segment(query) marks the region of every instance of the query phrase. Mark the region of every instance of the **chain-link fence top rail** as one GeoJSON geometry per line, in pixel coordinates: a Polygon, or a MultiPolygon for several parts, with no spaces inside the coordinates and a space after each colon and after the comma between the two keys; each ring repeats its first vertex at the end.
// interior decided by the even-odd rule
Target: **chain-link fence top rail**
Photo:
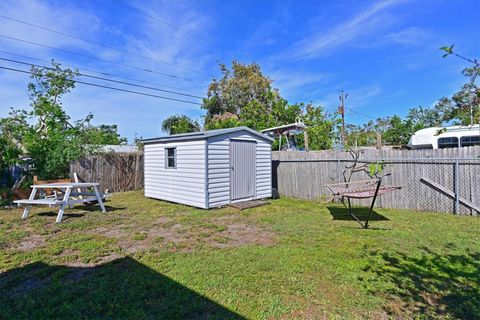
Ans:
{"type": "MultiPolygon", "coordinates": [[[[408,151],[404,150],[369,150],[363,153],[358,160],[358,164],[366,164],[367,169],[371,164],[382,164],[382,174],[391,174],[383,180],[383,185],[402,186],[401,190],[383,195],[377,200],[376,207],[391,208],[478,215],[480,206],[480,146],[457,149],[429,150],[408,151]]],[[[337,151],[325,151],[321,152],[273,152],[273,187],[278,189],[280,194],[286,196],[313,199],[327,199],[329,192],[325,185],[345,181],[344,173],[346,167],[351,165],[354,161],[350,153],[337,151]]],[[[368,170],[354,173],[351,180],[356,181],[368,178],[368,170]]],[[[356,200],[354,204],[369,205],[369,200],[356,200]]]]}

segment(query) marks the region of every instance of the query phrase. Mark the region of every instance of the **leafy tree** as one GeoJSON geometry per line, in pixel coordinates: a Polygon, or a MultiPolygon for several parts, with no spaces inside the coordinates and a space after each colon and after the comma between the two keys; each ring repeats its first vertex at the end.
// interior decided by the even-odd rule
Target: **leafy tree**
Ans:
{"type": "Polygon", "coordinates": [[[309,143],[309,149],[314,150],[321,150],[330,149],[333,147],[334,135],[333,131],[335,123],[335,119],[327,119],[324,112],[323,108],[314,106],[310,104],[305,107],[305,114],[303,118],[304,122],[307,126],[307,131],[309,143]]]}
{"type": "Polygon", "coordinates": [[[445,97],[441,99],[438,104],[434,107],[435,111],[443,115],[443,121],[448,122],[452,122],[455,124],[461,124],[465,125],[474,123],[476,119],[480,119],[480,89],[477,84],[477,79],[480,74],[480,64],[478,60],[469,58],[459,54],[453,50],[454,45],[446,46],[440,48],[444,53],[443,58],[453,55],[465,61],[469,62],[472,65],[462,70],[462,74],[468,78],[468,82],[461,87],[461,89],[450,98],[445,97]]]}
{"type": "Polygon", "coordinates": [[[476,119],[480,119],[480,89],[477,84],[477,79],[480,74],[480,66],[472,66],[474,67],[465,68],[461,73],[468,78],[468,82],[463,85],[458,92],[456,92],[451,98],[445,97],[441,98],[435,106],[433,111],[441,116],[442,121],[445,123],[450,123],[461,125],[468,125],[475,122],[476,119]]]}
{"type": "Polygon", "coordinates": [[[83,132],[83,139],[85,144],[96,145],[118,145],[127,143],[127,139],[119,135],[117,125],[107,125],[101,124],[103,125],[95,126],[91,125],[87,125],[83,132]]]}
{"type": "MultiPolygon", "coordinates": [[[[223,76],[220,80],[214,79],[209,86],[207,98],[203,102],[202,108],[207,111],[205,122],[205,129],[215,129],[242,126],[246,126],[258,131],[268,128],[295,122],[299,118],[303,118],[308,127],[308,131],[310,144],[309,148],[313,150],[330,148],[333,144],[333,134],[334,124],[332,119],[327,119],[323,109],[312,105],[296,104],[290,105],[288,101],[282,98],[277,90],[271,87],[272,80],[262,74],[260,66],[254,63],[245,65],[233,60],[231,71],[223,64],[219,65],[223,76]]],[[[297,143],[299,147],[303,147],[303,135],[299,135],[297,143]]],[[[274,149],[278,148],[278,142],[273,145],[274,149]]]]}
{"type": "Polygon", "coordinates": [[[251,102],[255,101],[263,105],[267,105],[271,95],[271,84],[272,80],[262,74],[260,66],[254,63],[248,65],[242,64],[237,61],[233,61],[231,71],[225,64],[220,64],[220,70],[223,76],[220,80],[213,79],[208,88],[207,97],[203,101],[202,109],[207,110],[206,119],[206,125],[217,115],[221,115],[228,112],[239,115],[242,109],[251,102]]]}
{"type": "Polygon", "coordinates": [[[75,78],[79,72],[69,69],[62,69],[59,63],[52,61],[52,67],[39,68],[35,67],[31,69],[33,81],[28,84],[28,92],[31,103],[29,109],[12,109],[8,117],[0,121],[2,135],[20,150],[29,155],[33,165],[33,173],[38,175],[40,179],[47,179],[67,176],[70,162],[96,149],[96,145],[104,141],[112,142],[111,138],[113,126],[106,131],[106,127],[95,128],[90,125],[93,115],[89,114],[84,118],[73,122],[63,108],[62,97],[75,87],[75,78]],[[110,137],[103,137],[102,133],[107,132],[110,137]]]}
{"type": "Polygon", "coordinates": [[[231,128],[241,126],[243,125],[238,116],[235,114],[227,112],[228,113],[226,113],[222,115],[216,115],[205,125],[205,129],[207,130],[211,130],[227,128],[231,128]]]}
{"type": "Polygon", "coordinates": [[[200,126],[197,121],[192,120],[192,119],[185,115],[173,115],[166,119],[162,123],[162,129],[169,134],[176,134],[193,132],[200,131],[200,126]]]}
{"type": "Polygon", "coordinates": [[[412,134],[416,131],[413,124],[412,120],[406,119],[402,120],[400,116],[396,115],[388,118],[389,122],[389,128],[385,131],[383,135],[383,139],[387,144],[392,145],[402,145],[407,144],[412,134]]]}

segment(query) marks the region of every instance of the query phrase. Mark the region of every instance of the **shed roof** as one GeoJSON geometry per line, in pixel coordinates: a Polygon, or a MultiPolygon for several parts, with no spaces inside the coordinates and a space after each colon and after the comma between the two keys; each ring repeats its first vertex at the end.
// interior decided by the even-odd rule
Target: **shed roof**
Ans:
{"type": "Polygon", "coordinates": [[[236,132],[245,131],[262,139],[272,142],[274,139],[270,137],[245,126],[230,128],[211,130],[196,132],[191,133],[177,134],[155,138],[144,139],[140,141],[145,144],[162,142],[179,141],[198,140],[207,138],[236,132]]]}

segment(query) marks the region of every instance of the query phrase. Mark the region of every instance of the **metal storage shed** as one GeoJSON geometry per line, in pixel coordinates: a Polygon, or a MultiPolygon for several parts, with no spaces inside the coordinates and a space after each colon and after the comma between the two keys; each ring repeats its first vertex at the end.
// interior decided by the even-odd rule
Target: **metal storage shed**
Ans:
{"type": "Polygon", "coordinates": [[[268,198],[272,196],[272,185],[271,176],[272,172],[271,151],[271,146],[273,139],[247,127],[232,128],[173,135],[157,138],[143,140],[144,146],[144,192],[146,197],[160,199],[184,204],[206,209],[248,200],[268,198]]]}

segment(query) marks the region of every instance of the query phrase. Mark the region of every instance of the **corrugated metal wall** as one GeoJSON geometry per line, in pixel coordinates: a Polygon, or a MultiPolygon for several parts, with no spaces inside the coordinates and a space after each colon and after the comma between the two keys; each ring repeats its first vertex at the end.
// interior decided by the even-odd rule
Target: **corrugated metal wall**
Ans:
{"type": "Polygon", "coordinates": [[[255,170],[256,174],[255,181],[256,194],[255,198],[259,199],[271,197],[272,191],[272,174],[271,147],[270,143],[247,132],[238,132],[210,138],[208,139],[208,181],[209,207],[217,207],[230,203],[230,159],[229,155],[230,143],[230,139],[245,140],[251,140],[256,141],[256,151],[255,170]]]}
{"type": "Polygon", "coordinates": [[[164,200],[186,204],[197,207],[205,208],[206,162],[205,146],[206,140],[195,140],[197,141],[175,142],[151,144],[146,144],[144,148],[145,168],[145,196],[164,200]],[[165,168],[165,148],[176,147],[176,168],[165,168]]]}

